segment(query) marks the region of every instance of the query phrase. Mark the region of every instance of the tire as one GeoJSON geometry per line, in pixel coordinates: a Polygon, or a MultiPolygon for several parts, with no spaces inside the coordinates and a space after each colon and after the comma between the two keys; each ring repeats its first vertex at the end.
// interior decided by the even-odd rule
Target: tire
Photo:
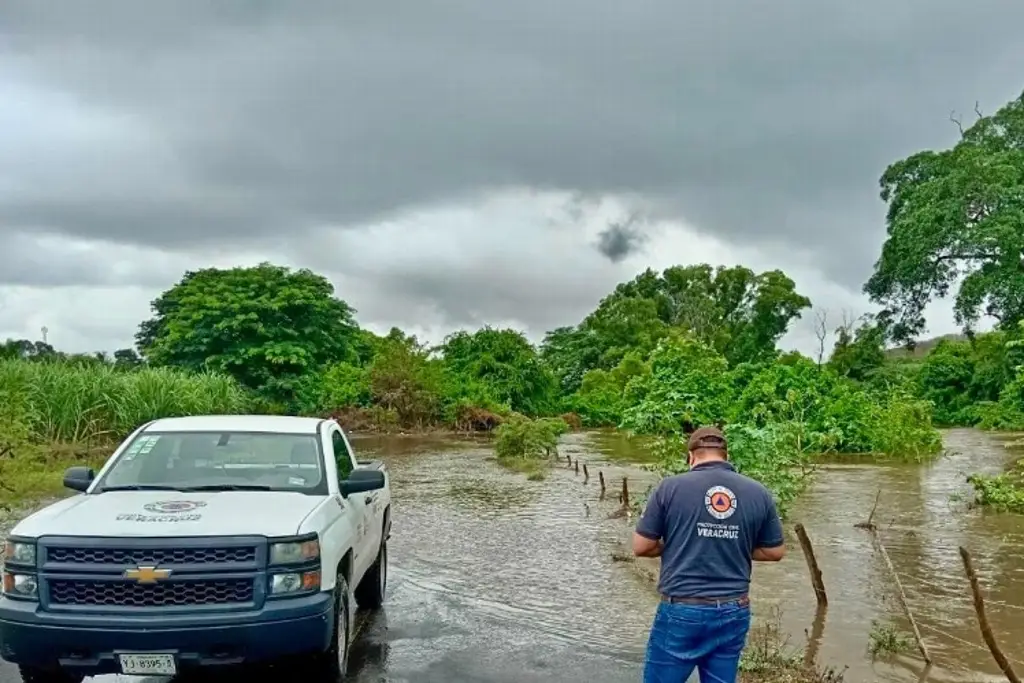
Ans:
{"type": "Polygon", "coordinates": [[[385,598],[388,573],[388,560],[387,541],[385,540],[381,543],[376,560],[367,571],[357,587],[355,593],[355,597],[359,607],[366,609],[377,609],[382,606],[385,598]]]}
{"type": "Polygon", "coordinates": [[[59,668],[47,669],[25,666],[20,666],[19,671],[23,683],[82,683],[84,676],[71,674],[59,668]]]}
{"type": "Polygon", "coordinates": [[[330,681],[332,683],[344,681],[346,677],[350,639],[350,624],[351,618],[348,597],[348,584],[344,576],[339,569],[334,592],[335,610],[330,643],[326,651],[317,653],[308,661],[310,677],[316,680],[330,681]]]}

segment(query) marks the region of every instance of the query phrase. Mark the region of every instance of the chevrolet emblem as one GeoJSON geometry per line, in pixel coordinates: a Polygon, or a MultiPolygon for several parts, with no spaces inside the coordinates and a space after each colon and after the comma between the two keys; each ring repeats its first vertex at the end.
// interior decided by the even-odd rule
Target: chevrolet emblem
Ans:
{"type": "Polygon", "coordinates": [[[172,572],[168,569],[159,569],[154,566],[140,566],[133,569],[129,569],[124,572],[123,576],[127,579],[136,581],[141,584],[154,584],[161,580],[169,578],[172,572]]]}

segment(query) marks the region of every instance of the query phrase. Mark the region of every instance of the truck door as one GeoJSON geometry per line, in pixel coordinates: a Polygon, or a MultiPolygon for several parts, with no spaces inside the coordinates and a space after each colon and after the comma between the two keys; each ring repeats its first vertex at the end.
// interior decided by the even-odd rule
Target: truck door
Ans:
{"type": "MultiPolygon", "coordinates": [[[[367,502],[372,492],[352,494],[345,499],[345,516],[350,519],[354,535],[353,542],[353,580],[358,581],[375,559],[377,547],[371,547],[373,534],[369,522],[369,507],[367,502]]],[[[336,427],[331,427],[331,442],[338,474],[339,483],[345,481],[352,473],[355,463],[342,432],[336,427]]]]}

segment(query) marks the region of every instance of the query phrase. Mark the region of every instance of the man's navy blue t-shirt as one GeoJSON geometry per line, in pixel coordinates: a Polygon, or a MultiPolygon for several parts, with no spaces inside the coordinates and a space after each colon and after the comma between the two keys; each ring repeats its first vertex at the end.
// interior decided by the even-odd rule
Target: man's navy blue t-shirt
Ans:
{"type": "Polygon", "coordinates": [[[664,545],[658,588],[662,595],[674,597],[732,597],[746,594],[749,587],[753,550],[760,547],[771,548],[781,546],[784,541],[781,523],[771,494],[762,484],[736,472],[730,463],[723,461],[699,463],[686,473],[665,478],[655,489],[636,528],[637,533],[652,540],[662,540],[664,545]]]}

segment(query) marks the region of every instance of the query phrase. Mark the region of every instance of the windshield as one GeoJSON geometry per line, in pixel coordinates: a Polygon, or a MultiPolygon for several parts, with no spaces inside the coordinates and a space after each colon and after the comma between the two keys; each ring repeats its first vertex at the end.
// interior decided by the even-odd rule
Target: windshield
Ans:
{"type": "Polygon", "coordinates": [[[317,437],[313,435],[240,432],[145,432],[135,438],[97,485],[95,492],[115,490],[258,490],[295,491],[320,494],[326,491],[323,463],[317,437]]]}

